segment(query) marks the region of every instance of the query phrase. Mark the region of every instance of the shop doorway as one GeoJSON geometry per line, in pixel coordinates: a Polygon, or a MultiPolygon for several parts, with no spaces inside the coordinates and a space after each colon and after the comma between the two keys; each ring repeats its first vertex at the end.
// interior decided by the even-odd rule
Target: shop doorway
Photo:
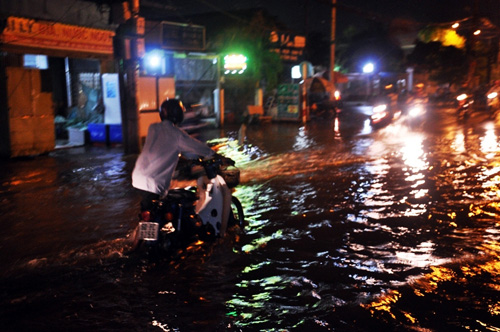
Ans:
{"type": "Polygon", "coordinates": [[[92,59],[55,58],[49,58],[49,77],[53,90],[53,97],[55,117],[56,137],[56,148],[85,144],[87,135],[86,130],[90,123],[98,123],[100,124],[104,122],[104,108],[102,94],[101,74],[100,61],[92,59]]]}

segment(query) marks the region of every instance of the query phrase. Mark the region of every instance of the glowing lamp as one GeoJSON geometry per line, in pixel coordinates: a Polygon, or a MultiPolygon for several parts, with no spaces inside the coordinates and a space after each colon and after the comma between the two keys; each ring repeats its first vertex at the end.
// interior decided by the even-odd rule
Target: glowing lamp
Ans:
{"type": "Polygon", "coordinates": [[[297,66],[293,66],[291,70],[291,77],[294,79],[300,79],[302,76],[300,69],[300,66],[296,65],[297,66]]]}

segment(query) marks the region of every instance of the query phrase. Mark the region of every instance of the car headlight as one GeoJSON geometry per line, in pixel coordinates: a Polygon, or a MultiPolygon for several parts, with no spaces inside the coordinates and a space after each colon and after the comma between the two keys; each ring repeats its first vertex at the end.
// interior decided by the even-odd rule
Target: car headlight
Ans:
{"type": "Polygon", "coordinates": [[[498,94],[496,93],[498,92],[491,92],[493,93],[489,93],[487,96],[488,99],[492,99],[496,98],[498,94]]]}

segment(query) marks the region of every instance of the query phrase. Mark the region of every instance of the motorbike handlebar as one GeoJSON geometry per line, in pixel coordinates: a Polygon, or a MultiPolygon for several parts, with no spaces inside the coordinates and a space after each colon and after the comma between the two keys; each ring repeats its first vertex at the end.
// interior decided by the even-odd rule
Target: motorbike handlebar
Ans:
{"type": "Polygon", "coordinates": [[[211,166],[213,165],[218,167],[223,166],[235,166],[235,161],[230,158],[221,155],[216,153],[215,155],[209,158],[206,158],[200,157],[197,159],[192,160],[193,165],[199,165],[204,167],[211,166]]]}

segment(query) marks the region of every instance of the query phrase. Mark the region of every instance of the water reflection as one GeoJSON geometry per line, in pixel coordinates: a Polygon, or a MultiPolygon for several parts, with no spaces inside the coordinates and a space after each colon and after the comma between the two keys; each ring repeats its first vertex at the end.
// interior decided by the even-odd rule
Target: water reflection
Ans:
{"type": "Polygon", "coordinates": [[[484,316],[479,320],[471,319],[478,325],[465,330],[487,330],[494,331],[499,330],[495,322],[500,314],[498,302],[494,299],[486,303],[481,303],[490,297],[481,295],[493,292],[499,292],[497,285],[500,280],[498,272],[500,268],[499,258],[500,250],[499,243],[495,241],[484,245],[485,254],[477,259],[472,258],[462,260],[450,265],[430,266],[430,272],[416,278],[409,284],[410,288],[403,288],[399,290],[390,290],[379,296],[375,301],[362,305],[376,317],[382,318],[384,314],[389,314],[390,319],[412,325],[417,324],[424,324],[428,319],[426,310],[419,309],[419,303],[428,303],[428,301],[439,301],[441,307],[436,307],[435,316],[440,317],[450,310],[462,312],[461,317],[465,322],[471,313],[469,306],[486,306],[489,316],[484,316]],[[493,282],[483,286],[482,280],[486,275],[493,282]],[[451,291],[452,286],[461,290],[451,291]],[[450,290],[449,294],[445,293],[450,290]]]}
{"type": "MultiPolygon", "coordinates": [[[[426,303],[438,301],[445,310],[435,310],[435,315],[442,318],[450,309],[462,312],[462,319],[471,322],[475,319],[466,316],[471,313],[467,305],[479,305],[484,298],[480,293],[487,293],[493,290],[479,291],[484,277],[492,278],[494,284],[500,281],[498,276],[500,251],[497,229],[486,226],[499,216],[498,196],[499,170],[498,162],[492,162],[498,151],[498,138],[491,124],[486,124],[483,135],[478,131],[472,131],[466,128],[465,133],[458,129],[449,147],[456,152],[455,159],[443,160],[443,167],[451,169],[449,173],[453,178],[450,182],[438,182],[437,187],[447,186],[452,182],[459,200],[465,197],[475,202],[469,205],[468,222],[465,226],[452,221],[449,224],[456,238],[463,239],[462,248],[481,253],[479,256],[462,253],[459,259],[441,258],[437,253],[442,250],[439,243],[429,240],[421,243],[415,248],[406,248],[396,251],[396,257],[405,264],[420,268],[428,268],[431,272],[421,275],[410,276],[408,286],[398,289],[387,290],[377,296],[375,301],[361,305],[381,320],[393,320],[410,327],[423,326],[428,322],[427,312],[418,308],[418,303],[426,303]],[[479,192],[469,184],[468,172],[475,173],[483,189],[479,192]],[[477,141],[485,158],[475,155],[472,147],[477,141]],[[463,291],[464,297],[456,289],[447,295],[447,290],[453,287],[458,287],[463,291]],[[478,222],[486,223],[483,230],[478,222]],[[469,159],[464,161],[463,156],[467,153],[469,159]],[[470,243],[473,247],[468,249],[466,244],[470,243]],[[476,197],[482,197],[482,202],[478,201],[476,197]]],[[[413,173],[405,179],[421,187],[429,177],[424,170],[429,167],[418,144],[411,149],[402,150],[411,154],[403,159],[412,162],[407,163],[413,173]],[[413,168],[414,164],[420,167],[413,168]]],[[[468,330],[498,330],[498,326],[493,323],[499,314],[497,302],[486,303],[490,316],[475,321],[476,326],[470,323],[468,327],[457,325],[468,330]]],[[[458,210],[452,211],[457,202],[448,201],[449,207],[448,217],[458,222],[458,210]]],[[[416,198],[428,195],[428,190],[414,192],[416,198]]],[[[498,292],[498,287],[494,286],[493,292],[498,292]]],[[[427,209],[423,205],[422,214],[427,209]]],[[[438,178],[444,181],[446,176],[438,178]]],[[[444,152],[448,147],[442,146],[444,152]]]]}
{"type": "Polygon", "coordinates": [[[295,142],[293,146],[293,150],[295,151],[299,151],[307,149],[312,147],[315,143],[313,139],[307,135],[307,130],[305,126],[299,128],[298,132],[295,138],[295,142]]]}
{"type": "Polygon", "coordinates": [[[410,135],[404,137],[402,144],[401,150],[402,158],[404,162],[410,169],[414,173],[418,173],[426,168],[428,165],[424,151],[423,146],[423,142],[424,136],[420,133],[416,134],[410,135]]]}
{"type": "Polygon", "coordinates": [[[466,151],[465,144],[465,135],[461,132],[457,132],[459,133],[456,133],[455,139],[451,146],[452,148],[453,149],[460,154],[460,153],[464,153],[466,151]]]}
{"type": "Polygon", "coordinates": [[[483,152],[486,158],[490,159],[496,156],[499,149],[498,139],[496,135],[495,130],[494,124],[490,122],[485,125],[485,135],[479,140],[481,141],[480,146],[481,151],[483,152]]]}
{"type": "MultiPolygon", "coordinates": [[[[60,278],[60,268],[50,269],[54,264],[31,261],[33,271],[50,270],[18,284],[20,290],[7,297],[2,308],[18,307],[19,316],[38,319],[48,311],[36,309],[55,303],[50,309],[65,308],[59,317],[50,316],[43,327],[53,325],[54,320],[68,324],[87,322],[84,328],[108,320],[106,308],[125,313],[122,317],[122,330],[205,331],[219,330],[244,331],[394,331],[440,331],[461,330],[494,331],[498,329],[500,282],[500,201],[499,197],[500,163],[490,155],[498,153],[498,137],[487,127],[447,127],[445,134],[423,136],[397,124],[365,136],[335,140],[331,124],[312,125],[302,130],[296,125],[261,127],[240,145],[232,135],[216,141],[221,153],[235,159],[243,177],[233,194],[241,200],[249,226],[245,232],[211,246],[196,243],[173,262],[141,262],[132,268],[129,257],[112,262],[107,259],[119,244],[101,239],[120,239],[136,221],[135,195],[125,199],[133,159],[124,164],[116,159],[89,162],[87,167],[68,167],[71,171],[39,173],[15,172],[18,176],[1,184],[9,188],[3,201],[8,223],[11,215],[22,221],[3,235],[7,256],[30,255],[35,241],[46,241],[47,248],[57,252],[73,273],[60,278]],[[55,248],[48,235],[42,237],[30,232],[47,220],[24,211],[9,215],[13,197],[26,199],[41,206],[46,199],[35,195],[54,185],[51,181],[64,183],[49,199],[68,217],[51,221],[51,235],[69,239],[55,248]],[[27,224],[31,225],[26,238],[14,235],[27,224]],[[95,266],[82,262],[83,256],[98,258],[95,266]]],[[[48,220],[57,216],[53,213],[43,216],[48,220]]]]}
{"type": "MultiPolygon", "coordinates": [[[[351,155],[316,147],[314,128],[298,130],[294,145],[295,154],[264,156],[254,160],[248,169],[251,174],[238,193],[245,200],[246,212],[250,219],[247,241],[241,248],[242,253],[254,257],[266,257],[264,261],[252,260],[241,269],[241,281],[231,299],[226,302],[227,313],[238,327],[261,327],[271,331],[279,331],[274,326],[286,320],[283,331],[300,326],[325,326],[341,318],[326,314],[314,316],[321,309],[329,311],[355,305],[360,306],[382,321],[394,320],[418,329],[423,324],[419,310],[407,303],[408,299],[431,297],[443,292],[442,288],[460,278],[475,279],[498,268],[497,235],[491,230],[472,234],[469,229],[461,229],[463,215],[456,207],[469,188],[462,157],[479,133],[456,130],[446,145],[441,143],[431,146],[423,134],[395,125],[356,142],[350,149],[351,155]],[[491,243],[466,249],[489,252],[484,264],[450,257],[449,253],[465,249],[452,243],[464,241],[475,243],[491,243]],[[448,157],[430,161],[429,155],[438,152],[448,157]],[[328,201],[334,197],[340,200],[331,206],[328,201]],[[278,181],[280,191],[273,190],[278,181]],[[450,187],[440,197],[439,192],[450,187]],[[270,202],[277,195],[281,199],[270,202]],[[273,174],[264,178],[262,173],[273,174]],[[310,318],[298,317],[306,314],[310,318]]],[[[476,204],[468,211],[475,216],[497,216],[500,203],[496,205],[500,167],[494,164],[490,154],[496,153],[498,137],[487,127],[481,139],[481,152],[490,159],[489,167],[478,167],[477,179],[481,182],[484,204],[476,204]]],[[[467,166],[484,163],[485,159],[469,159],[467,166]]],[[[498,305],[489,304],[490,313],[498,312],[498,305]]],[[[470,197],[478,197],[473,191],[470,197]]],[[[485,320],[485,326],[492,326],[485,320]]]]}
{"type": "Polygon", "coordinates": [[[403,262],[405,264],[413,267],[424,268],[434,265],[440,265],[449,262],[449,259],[439,257],[434,255],[436,245],[433,241],[429,240],[428,241],[420,243],[414,248],[404,248],[407,250],[403,251],[397,250],[395,256],[399,262],[403,262]]]}

